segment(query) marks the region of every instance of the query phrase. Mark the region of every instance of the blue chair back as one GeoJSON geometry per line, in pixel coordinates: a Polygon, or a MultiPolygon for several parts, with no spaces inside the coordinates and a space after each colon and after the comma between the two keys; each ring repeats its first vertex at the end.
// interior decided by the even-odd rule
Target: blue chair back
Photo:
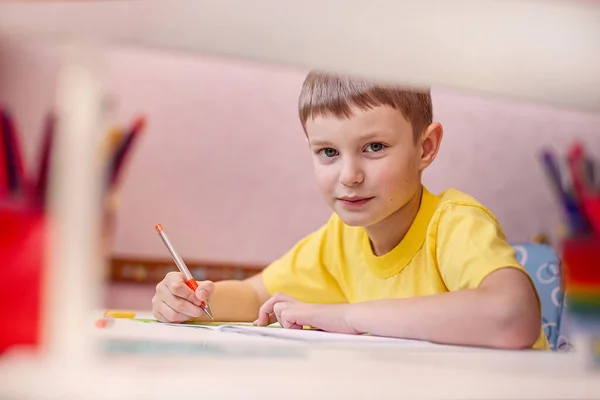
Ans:
{"type": "Polygon", "coordinates": [[[563,314],[564,302],[561,284],[560,261],[556,253],[548,244],[528,243],[524,244],[515,244],[512,246],[516,253],[518,261],[526,270],[531,277],[533,281],[541,302],[542,318],[543,328],[550,346],[551,350],[564,350],[568,345],[568,341],[564,335],[561,335],[561,323],[563,314]]]}

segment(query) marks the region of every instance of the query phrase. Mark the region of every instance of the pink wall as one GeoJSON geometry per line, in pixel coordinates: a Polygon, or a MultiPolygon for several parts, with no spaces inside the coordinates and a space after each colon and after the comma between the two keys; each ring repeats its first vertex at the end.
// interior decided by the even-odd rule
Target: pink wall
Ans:
{"type": "Polygon", "coordinates": [[[127,173],[115,250],[119,254],[142,254],[161,257],[168,256],[153,227],[157,223],[162,223],[182,255],[194,258],[265,263],[278,256],[302,236],[317,227],[328,216],[328,210],[319,200],[311,175],[310,157],[296,113],[297,94],[303,78],[300,72],[221,60],[131,51],[118,51],[111,57],[111,80],[118,95],[120,117],[125,118],[139,111],[146,112],[150,118],[149,128],[127,173]]]}
{"type": "MultiPolygon", "coordinates": [[[[117,102],[117,121],[128,122],[138,111],[149,115],[149,126],[126,173],[114,252],[121,255],[169,257],[152,226],[161,222],[184,258],[267,263],[284,252],[297,240],[324,222],[329,213],[315,189],[309,157],[296,113],[296,100],[305,71],[190,55],[115,48],[109,55],[109,84],[117,102]]],[[[540,231],[554,231],[558,221],[557,209],[535,157],[541,145],[566,146],[574,136],[583,138],[598,155],[600,115],[434,89],[433,96],[436,118],[445,125],[445,137],[439,158],[425,175],[425,183],[435,192],[454,186],[475,195],[496,213],[511,241],[524,241],[540,231]]],[[[0,43],[0,99],[12,107],[23,131],[28,134],[28,155],[33,155],[35,137],[40,131],[42,114],[50,104],[58,59],[56,49],[28,44],[0,43]]]]}

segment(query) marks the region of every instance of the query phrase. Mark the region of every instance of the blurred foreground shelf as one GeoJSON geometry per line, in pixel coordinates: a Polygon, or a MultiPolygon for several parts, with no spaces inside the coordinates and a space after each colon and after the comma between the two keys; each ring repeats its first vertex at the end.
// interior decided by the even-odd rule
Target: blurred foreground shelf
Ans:
{"type": "Polygon", "coordinates": [[[415,85],[427,85],[600,111],[600,4],[595,1],[580,0],[566,1],[424,0],[420,1],[392,0],[359,1],[355,0],[284,2],[273,0],[240,1],[166,0],[138,1],[54,2],[0,2],[0,36],[24,35],[47,39],[90,39],[117,45],[153,47],[158,49],[198,52],[284,64],[305,68],[318,68],[358,74],[415,85]]]}

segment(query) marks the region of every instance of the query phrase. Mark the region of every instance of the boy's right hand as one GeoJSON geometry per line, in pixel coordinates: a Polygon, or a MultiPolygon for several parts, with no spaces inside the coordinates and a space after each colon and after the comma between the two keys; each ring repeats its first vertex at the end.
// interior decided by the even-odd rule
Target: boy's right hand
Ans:
{"type": "Polygon", "coordinates": [[[200,306],[201,301],[208,302],[215,286],[213,282],[209,281],[204,281],[198,282],[198,287],[194,293],[185,283],[184,275],[179,272],[169,272],[161,282],[156,287],[156,291],[152,301],[152,311],[155,318],[162,322],[178,323],[201,317],[206,315],[200,306]]]}

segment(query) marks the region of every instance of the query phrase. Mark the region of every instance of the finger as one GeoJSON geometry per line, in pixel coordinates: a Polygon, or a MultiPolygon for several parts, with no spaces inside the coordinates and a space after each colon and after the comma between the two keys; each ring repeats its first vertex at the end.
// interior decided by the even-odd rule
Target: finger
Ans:
{"type": "Polygon", "coordinates": [[[273,301],[274,300],[270,299],[262,305],[259,311],[257,321],[257,326],[265,326],[270,324],[272,320],[276,318],[273,312],[273,301]]]}
{"type": "Polygon", "coordinates": [[[282,318],[281,315],[283,311],[289,308],[291,303],[287,302],[279,302],[273,305],[273,313],[276,317],[277,321],[283,326],[282,318]]]}
{"type": "Polygon", "coordinates": [[[155,308],[153,311],[153,316],[160,322],[169,322],[164,315],[157,310],[155,308]]]}
{"type": "Polygon", "coordinates": [[[169,307],[177,313],[185,315],[188,319],[202,316],[204,313],[201,308],[197,305],[192,303],[185,299],[168,294],[162,297],[161,296],[161,300],[169,307]]]}
{"type": "Polygon", "coordinates": [[[271,297],[260,307],[257,319],[257,325],[260,326],[265,326],[269,324],[270,316],[273,312],[273,309],[274,297],[271,297]]]}
{"type": "Polygon", "coordinates": [[[277,293],[269,299],[260,307],[258,316],[257,321],[258,326],[264,326],[268,325],[270,320],[269,316],[274,312],[274,305],[278,303],[283,301],[288,302],[294,302],[296,301],[292,298],[281,293],[277,293]]]}
{"type": "MultiPolygon", "coordinates": [[[[275,314],[274,313],[270,313],[268,319],[268,325],[273,324],[273,323],[277,322],[277,318],[275,314]]],[[[259,323],[257,318],[253,323],[254,326],[259,326],[259,323]]]]}
{"type": "Polygon", "coordinates": [[[277,319],[277,320],[281,326],[286,327],[283,325],[283,321],[281,317],[281,313],[286,309],[288,308],[290,303],[284,302],[278,302],[280,303],[275,303],[273,306],[273,313],[277,319]]]}
{"type": "Polygon", "coordinates": [[[193,303],[199,303],[196,298],[193,290],[186,285],[183,274],[176,272],[169,272],[163,280],[163,285],[159,285],[156,290],[160,290],[166,288],[171,294],[175,296],[186,300],[193,303]]]}
{"type": "Polygon", "coordinates": [[[152,313],[155,318],[160,322],[167,322],[167,321],[163,314],[158,310],[161,305],[162,301],[159,297],[157,292],[153,297],[151,302],[152,304],[152,313]]]}
{"type": "Polygon", "coordinates": [[[175,289],[177,293],[173,293],[174,288],[179,286],[175,283],[165,281],[161,284],[157,285],[156,295],[162,300],[177,311],[194,317],[199,312],[194,309],[200,307],[200,301],[195,296],[194,292],[184,284],[185,288],[181,288],[181,290],[175,289]],[[182,297],[182,293],[187,293],[189,296],[182,297]]]}
{"type": "Polygon", "coordinates": [[[201,281],[203,282],[198,282],[198,287],[195,292],[195,299],[199,302],[203,301],[207,302],[208,300],[211,296],[214,291],[215,287],[215,284],[211,281],[201,281]]]}
{"type": "Polygon", "coordinates": [[[275,323],[277,322],[277,318],[275,314],[273,313],[271,314],[269,314],[269,319],[268,323],[271,324],[275,323]]]}
{"type": "MultiPolygon", "coordinates": [[[[168,320],[170,320],[170,311],[164,311],[165,305],[177,313],[187,316],[186,320],[202,315],[201,308],[181,298],[175,296],[169,292],[165,285],[159,286],[155,295],[152,299],[153,311],[160,313],[168,320]]],[[[183,318],[173,316],[174,320],[180,320],[183,318]]]]}
{"type": "Polygon", "coordinates": [[[289,309],[285,309],[280,313],[279,318],[280,323],[283,328],[290,329],[303,329],[303,325],[298,323],[298,311],[291,308],[289,309]]]}
{"type": "Polygon", "coordinates": [[[300,312],[300,311],[295,303],[285,302],[280,302],[274,305],[274,314],[276,315],[277,319],[283,328],[300,329],[304,327],[298,324],[295,318],[300,312]]]}
{"type": "Polygon", "coordinates": [[[184,314],[178,312],[173,309],[166,303],[162,302],[159,306],[157,310],[166,320],[163,322],[179,323],[187,321],[191,318],[184,314]]]}

